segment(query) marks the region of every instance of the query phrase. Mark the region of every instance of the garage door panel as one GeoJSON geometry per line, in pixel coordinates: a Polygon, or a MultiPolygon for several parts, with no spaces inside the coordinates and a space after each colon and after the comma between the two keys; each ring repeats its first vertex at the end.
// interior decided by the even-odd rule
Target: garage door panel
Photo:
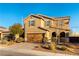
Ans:
{"type": "Polygon", "coordinates": [[[37,34],[33,33],[31,33],[27,34],[27,36],[28,40],[26,41],[31,42],[41,42],[43,37],[42,34],[38,33],[37,34]]]}

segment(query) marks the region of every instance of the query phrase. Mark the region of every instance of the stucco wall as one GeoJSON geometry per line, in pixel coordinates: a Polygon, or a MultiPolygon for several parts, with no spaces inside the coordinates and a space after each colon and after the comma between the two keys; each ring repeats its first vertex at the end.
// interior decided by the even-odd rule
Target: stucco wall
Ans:
{"type": "Polygon", "coordinates": [[[60,35],[61,32],[69,33],[70,31],[69,22],[69,18],[65,17],[59,18],[54,18],[54,20],[52,19],[53,20],[43,18],[44,20],[37,18],[29,16],[30,17],[26,18],[25,23],[25,33],[26,31],[25,37],[27,37],[27,33],[46,33],[46,38],[47,36],[50,40],[52,36],[53,31],[54,32],[56,32],[56,35],[60,35]],[[29,22],[31,19],[35,19],[35,26],[29,26],[29,22]],[[52,23],[51,24],[50,26],[45,26],[45,21],[48,20],[52,23]],[[58,26],[58,21],[62,22],[60,21],[62,21],[63,25],[62,26],[58,26]],[[49,31],[45,31],[43,30],[38,28],[38,27],[42,27],[48,30],[49,31]]]}

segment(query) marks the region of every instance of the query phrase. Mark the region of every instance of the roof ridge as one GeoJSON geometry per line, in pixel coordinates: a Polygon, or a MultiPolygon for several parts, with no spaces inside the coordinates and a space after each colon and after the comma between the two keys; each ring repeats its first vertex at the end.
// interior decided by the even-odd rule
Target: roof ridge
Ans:
{"type": "Polygon", "coordinates": [[[38,14],[36,15],[42,17],[52,19],[54,18],[55,20],[55,17],[51,17],[46,15],[40,14],[38,14]]]}
{"type": "Polygon", "coordinates": [[[31,15],[31,16],[39,18],[43,19],[42,18],[36,15],[31,15]]]}
{"type": "Polygon", "coordinates": [[[0,28],[8,29],[6,27],[0,26],[0,28]]]}

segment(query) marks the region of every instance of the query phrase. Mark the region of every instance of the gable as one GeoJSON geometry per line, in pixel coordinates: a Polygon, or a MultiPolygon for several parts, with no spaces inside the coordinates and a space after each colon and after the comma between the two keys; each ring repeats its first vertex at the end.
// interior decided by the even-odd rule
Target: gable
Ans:
{"type": "Polygon", "coordinates": [[[37,20],[40,19],[44,21],[44,19],[42,19],[42,18],[35,15],[31,15],[27,17],[24,21],[24,23],[25,23],[32,19],[32,18],[37,20]]]}

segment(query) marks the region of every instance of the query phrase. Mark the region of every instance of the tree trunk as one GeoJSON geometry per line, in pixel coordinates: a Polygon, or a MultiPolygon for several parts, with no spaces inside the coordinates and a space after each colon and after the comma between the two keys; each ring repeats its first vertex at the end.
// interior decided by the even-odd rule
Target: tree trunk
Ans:
{"type": "Polygon", "coordinates": [[[15,34],[15,41],[19,38],[19,34],[15,34]]]}

